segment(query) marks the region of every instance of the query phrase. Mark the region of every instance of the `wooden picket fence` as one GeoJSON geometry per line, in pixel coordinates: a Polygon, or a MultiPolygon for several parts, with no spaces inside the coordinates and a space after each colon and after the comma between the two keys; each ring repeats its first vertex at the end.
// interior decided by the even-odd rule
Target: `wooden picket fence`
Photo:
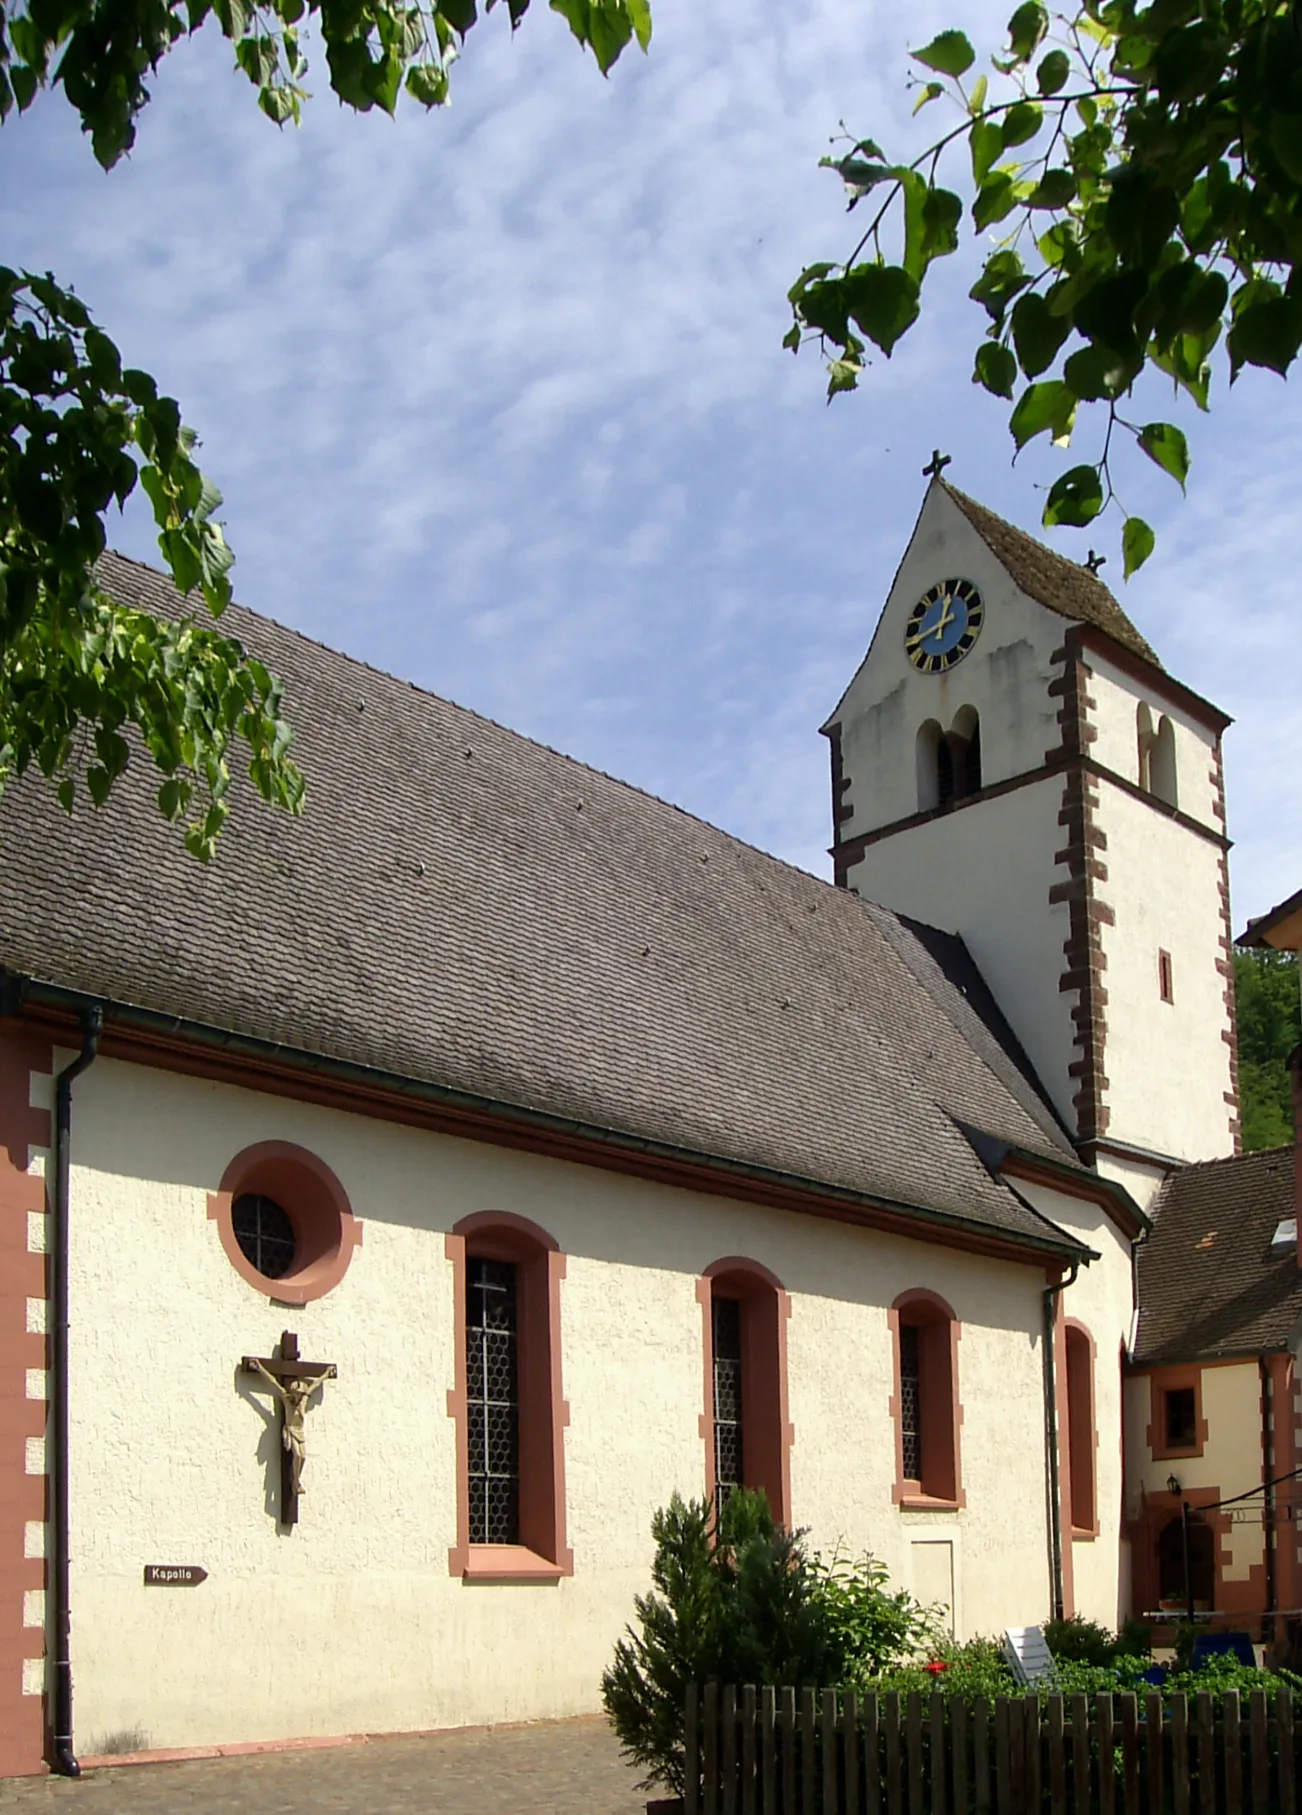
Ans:
{"type": "Polygon", "coordinates": [[[1027,1696],[969,1701],[959,1695],[856,1695],[848,1692],[717,1686],[687,1690],[684,1815],[1300,1815],[1293,1707],[1290,1691],[1184,1695],[1027,1696]]]}

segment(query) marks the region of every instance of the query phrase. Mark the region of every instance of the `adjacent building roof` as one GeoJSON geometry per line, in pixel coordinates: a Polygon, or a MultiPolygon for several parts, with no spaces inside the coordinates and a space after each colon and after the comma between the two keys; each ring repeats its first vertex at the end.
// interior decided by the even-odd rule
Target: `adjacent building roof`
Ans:
{"type": "MultiPolygon", "coordinates": [[[[0,967],[40,982],[616,1134],[938,1214],[1028,1241],[1073,1245],[986,1172],[956,1122],[975,1125],[1019,1147],[1078,1166],[1061,1126],[997,1037],[986,1004],[951,980],[963,970],[953,941],[928,944],[899,917],[762,853],[673,806],[235,606],[223,623],[282,678],[310,794],[301,821],[270,811],[241,779],[216,862],[201,868],[154,808],[155,774],[138,756],[103,811],[81,802],[68,820],[38,777],[13,784],[0,805],[0,967]]],[[[169,583],[146,567],[110,556],[102,580],[123,600],[172,615],[179,605],[169,583]]]]}
{"type": "Polygon", "coordinates": [[[1302,888],[1264,914],[1250,921],[1235,943],[1244,947],[1270,947],[1281,950],[1299,950],[1302,946],[1302,888]]]}
{"type": "Polygon", "coordinates": [[[1284,1349],[1302,1317],[1302,1270],[1298,1266],[1296,1235],[1274,1242],[1277,1231],[1295,1215],[1295,1148],[1277,1148],[1189,1166],[1174,1173],[1164,1184],[1154,1207],[1155,1228],[1139,1250],[1139,1300],[1141,1308],[1135,1359],[1139,1364],[1215,1359],[1284,1349]]]}
{"type": "Polygon", "coordinates": [[[1096,626],[1128,650],[1159,669],[1163,667],[1155,651],[1141,635],[1106,585],[1087,568],[1062,556],[940,478],[940,483],[1023,592],[1064,617],[1096,626]]]}

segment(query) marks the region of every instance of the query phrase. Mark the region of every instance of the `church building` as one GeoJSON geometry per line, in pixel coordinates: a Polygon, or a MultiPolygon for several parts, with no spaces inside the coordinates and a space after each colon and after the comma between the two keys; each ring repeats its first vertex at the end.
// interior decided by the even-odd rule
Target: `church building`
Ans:
{"type": "MultiPolygon", "coordinates": [[[[235,606],[224,623],[283,680],[310,797],[301,821],[270,813],[242,783],[215,863],[199,867],[155,808],[153,772],[136,760],[105,808],[64,815],[39,777],[9,787],[0,819],[0,1775],[75,1767],[77,1758],[403,1731],[586,1713],[650,1564],[650,1517],[676,1490],[698,1498],[753,1484],[821,1550],[873,1554],[960,1637],[1076,1610],[1114,1626],[1132,1607],[1122,1473],[1122,1369],[1134,1338],[1133,1251],[1167,1178],[1238,1145],[1220,713],[1167,673],[1100,579],[987,512],[935,474],[860,669],[830,719],[833,884],[804,873],[651,796],[235,606]]],[[[173,616],[182,605],[158,573],[108,556],[102,583],[123,601],[173,616]]]]}

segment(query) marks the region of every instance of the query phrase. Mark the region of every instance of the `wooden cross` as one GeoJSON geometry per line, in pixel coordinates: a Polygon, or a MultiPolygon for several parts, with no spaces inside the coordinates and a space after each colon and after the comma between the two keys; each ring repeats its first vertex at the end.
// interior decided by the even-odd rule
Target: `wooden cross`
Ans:
{"type": "Polygon", "coordinates": [[[1091,574],[1097,574],[1102,565],[1106,564],[1106,556],[1098,554],[1091,548],[1088,552],[1088,556],[1084,565],[1091,574]]]}
{"type": "Polygon", "coordinates": [[[939,477],[947,465],[951,463],[952,457],[942,454],[939,449],[935,449],[930,463],[922,469],[923,476],[939,477]]]}
{"type": "Polygon", "coordinates": [[[297,1524],[302,1467],[305,1457],[305,1417],[308,1401],[325,1380],[337,1378],[336,1364],[300,1360],[297,1333],[284,1331],[281,1336],[279,1357],[241,1357],[241,1369],[257,1375],[277,1396],[280,1406],[281,1462],[280,1523],[291,1526],[297,1524]]]}

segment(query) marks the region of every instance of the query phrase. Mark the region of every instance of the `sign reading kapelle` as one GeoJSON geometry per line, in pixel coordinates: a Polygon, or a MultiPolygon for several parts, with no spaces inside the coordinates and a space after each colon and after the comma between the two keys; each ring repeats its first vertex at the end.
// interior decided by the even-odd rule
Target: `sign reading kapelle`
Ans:
{"type": "Polygon", "coordinates": [[[144,1586],[195,1586],[206,1580],[208,1572],[198,1565],[169,1565],[147,1564],[144,1568],[144,1586]]]}

